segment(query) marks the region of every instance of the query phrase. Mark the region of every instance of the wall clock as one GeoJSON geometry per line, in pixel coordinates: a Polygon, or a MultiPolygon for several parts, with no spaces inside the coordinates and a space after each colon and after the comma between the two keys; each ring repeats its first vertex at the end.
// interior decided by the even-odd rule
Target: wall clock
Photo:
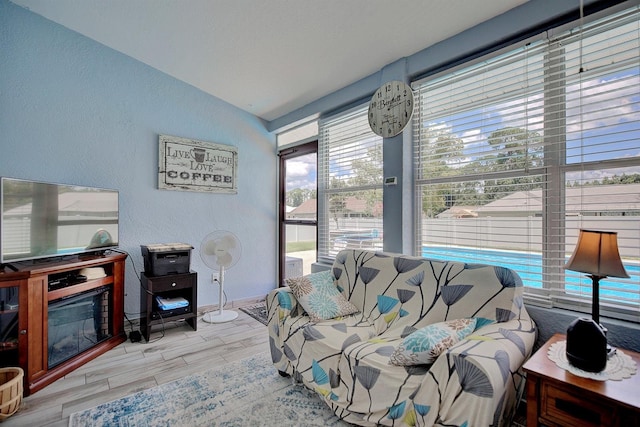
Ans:
{"type": "Polygon", "coordinates": [[[405,127],[411,118],[413,112],[414,102],[414,98],[410,86],[400,81],[391,81],[383,85],[374,93],[369,104],[368,113],[369,124],[373,132],[383,137],[392,137],[398,135],[405,127]]]}

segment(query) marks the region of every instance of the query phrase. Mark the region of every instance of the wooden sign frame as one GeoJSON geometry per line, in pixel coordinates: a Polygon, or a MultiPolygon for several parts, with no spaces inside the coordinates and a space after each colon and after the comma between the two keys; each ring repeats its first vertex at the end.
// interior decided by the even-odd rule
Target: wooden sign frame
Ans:
{"type": "Polygon", "coordinates": [[[237,175],[238,155],[237,148],[232,146],[166,135],[159,135],[159,157],[158,188],[166,190],[205,192],[237,194],[237,175]]]}

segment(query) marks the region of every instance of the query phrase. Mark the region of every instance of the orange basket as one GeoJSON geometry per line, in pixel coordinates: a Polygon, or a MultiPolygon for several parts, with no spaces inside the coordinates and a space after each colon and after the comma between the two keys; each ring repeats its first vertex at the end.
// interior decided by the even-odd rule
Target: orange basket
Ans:
{"type": "Polygon", "coordinates": [[[10,367],[8,368],[0,368],[0,422],[14,414],[20,407],[23,395],[23,383],[24,371],[19,367],[10,367]]]}

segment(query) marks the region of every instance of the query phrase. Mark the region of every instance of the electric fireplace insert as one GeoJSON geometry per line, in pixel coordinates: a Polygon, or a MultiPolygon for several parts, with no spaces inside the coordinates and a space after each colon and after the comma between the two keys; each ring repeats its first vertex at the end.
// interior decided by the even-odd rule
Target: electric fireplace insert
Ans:
{"type": "Polygon", "coordinates": [[[104,286],[57,300],[50,301],[48,307],[48,368],[50,369],[68,360],[101,342],[111,338],[113,333],[111,329],[112,304],[111,285],[104,286]]]}

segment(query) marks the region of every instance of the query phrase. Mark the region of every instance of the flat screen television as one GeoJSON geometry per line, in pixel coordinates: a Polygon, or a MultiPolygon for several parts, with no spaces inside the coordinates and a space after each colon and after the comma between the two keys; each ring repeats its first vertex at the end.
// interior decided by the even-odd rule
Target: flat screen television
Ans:
{"type": "Polygon", "coordinates": [[[63,184],[49,183],[2,177],[0,184],[0,210],[2,214],[0,221],[0,263],[6,263],[102,251],[117,247],[119,238],[119,194],[117,190],[63,184]]]}

